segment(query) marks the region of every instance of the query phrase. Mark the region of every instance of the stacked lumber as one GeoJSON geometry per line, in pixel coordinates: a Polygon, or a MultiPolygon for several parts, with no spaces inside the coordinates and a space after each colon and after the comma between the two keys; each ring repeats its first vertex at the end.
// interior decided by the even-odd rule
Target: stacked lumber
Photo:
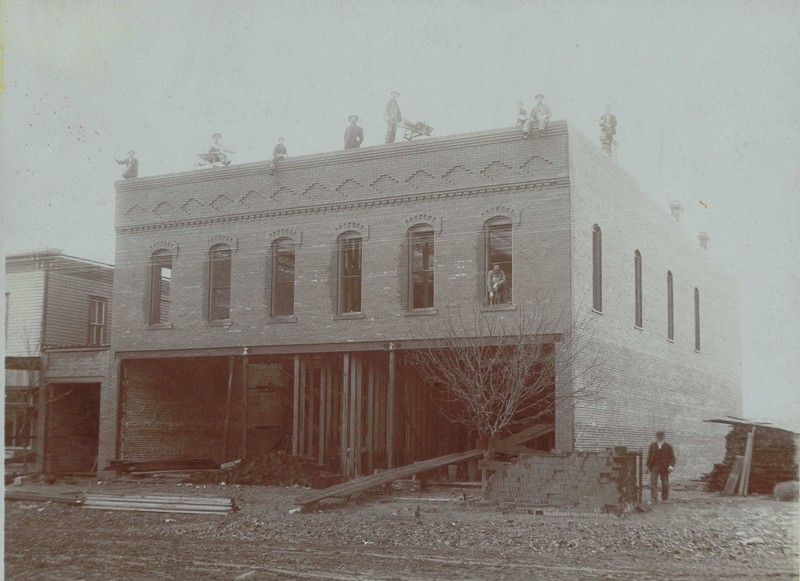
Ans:
{"type": "MultiPolygon", "coordinates": [[[[776,483],[797,479],[797,435],[785,430],[762,426],[756,426],[754,436],[747,492],[754,493],[771,494],[776,483]]],[[[715,464],[713,470],[702,477],[709,491],[724,491],[735,465],[737,456],[745,458],[748,434],[753,427],[742,424],[734,424],[731,430],[726,436],[726,453],[722,463],[715,464]]]]}
{"type": "Polygon", "coordinates": [[[5,492],[5,500],[10,501],[48,502],[53,502],[74,505],[79,505],[83,502],[81,493],[67,493],[59,494],[27,490],[13,489],[7,488],[5,492]]]}
{"type": "Polygon", "coordinates": [[[123,473],[136,473],[180,471],[211,469],[218,469],[220,464],[209,459],[179,458],[165,459],[135,461],[113,460],[109,461],[108,469],[123,473]]]}
{"type": "Polygon", "coordinates": [[[198,514],[225,514],[229,512],[238,510],[234,500],[229,498],[211,498],[176,496],[146,495],[86,494],[83,503],[85,508],[95,509],[175,513],[198,514]]]}

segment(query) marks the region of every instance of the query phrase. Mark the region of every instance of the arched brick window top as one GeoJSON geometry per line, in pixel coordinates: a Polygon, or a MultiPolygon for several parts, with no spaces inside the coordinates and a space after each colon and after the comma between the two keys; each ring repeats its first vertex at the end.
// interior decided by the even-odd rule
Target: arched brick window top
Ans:
{"type": "Polygon", "coordinates": [[[481,218],[485,224],[496,220],[505,219],[512,227],[517,228],[521,225],[521,211],[518,210],[509,206],[501,205],[497,205],[486,209],[481,214],[481,218]]]}
{"type": "Polygon", "coordinates": [[[231,254],[236,254],[238,247],[238,238],[234,236],[225,234],[219,234],[212,237],[207,240],[207,247],[211,250],[217,247],[227,247],[231,254]]]}
{"type": "Polygon", "coordinates": [[[293,227],[285,227],[276,229],[269,233],[267,240],[271,247],[276,241],[288,239],[293,243],[296,248],[302,245],[303,235],[302,231],[293,227]]]}
{"type": "Polygon", "coordinates": [[[347,221],[335,225],[333,229],[337,236],[340,238],[345,235],[349,235],[352,233],[360,237],[365,241],[369,239],[370,231],[370,226],[360,222],[352,221],[347,221]]]}
{"type": "Polygon", "coordinates": [[[417,213],[405,218],[404,223],[408,230],[422,228],[427,228],[434,234],[439,235],[442,231],[442,220],[440,217],[427,213],[417,213]]]}
{"type": "Polygon", "coordinates": [[[158,253],[161,254],[168,254],[173,257],[177,257],[179,252],[179,246],[176,242],[169,240],[160,240],[153,243],[149,246],[149,251],[151,255],[158,253]]]}

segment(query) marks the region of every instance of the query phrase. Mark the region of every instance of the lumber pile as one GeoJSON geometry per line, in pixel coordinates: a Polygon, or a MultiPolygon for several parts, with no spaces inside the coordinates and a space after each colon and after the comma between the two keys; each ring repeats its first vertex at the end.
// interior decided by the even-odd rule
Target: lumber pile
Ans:
{"type": "Polygon", "coordinates": [[[113,470],[119,473],[142,473],[215,469],[219,469],[219,464],[209,459],[179,458],[172,459],[163,459],[134,461],[114,460],[109,461],[108,469],[113,470]]]}
{"type": "MultiPolygon", "coordinates": [[[[790,431],[764,426],[755,426],[749,474],[745,482],[749,493],[771,494],[776,483],[797,479],[797,436],[790,431]]],[[[733,424],[731,430],[726,436],[726,452],[723,462],[714,465],[713,470],[702,477],[709,491],[725,492],[727,484],[728,493],[733,493],[733,477],[739,476],[744,477],[742,462],[746,455],[747,439],[752,427],[744,424],[733,424]],[[736,475],[734,469],[738,465],[741,475],[736,475]],[[737,464],[737,456],[741,457],[737,464]]]]}
{"type": "Polygon", "coordinates": [[[80,493],[69,493],[59,494],[43,492],[7,488],[5,492],[5,500],[10,501],[47,502],[53,502],[71,505],[79,505],[83,503],[83,495],[80,493]]]}
{"type": "Polygon", "coordinates": [[[234,500],[229,498],[212,498],[177,496],[146,495],[86,494],[83,503],[84,507],[90,509],[135,511],[198,514],[225,514],[239,509],[234,500]]]}

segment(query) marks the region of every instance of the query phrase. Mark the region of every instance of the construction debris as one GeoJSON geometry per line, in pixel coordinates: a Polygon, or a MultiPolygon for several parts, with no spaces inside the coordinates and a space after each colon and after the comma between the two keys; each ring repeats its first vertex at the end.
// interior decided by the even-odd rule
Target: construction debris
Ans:
{"type": "Polygon", "coordinates": [[[110,460],[108,466],[108,470],[114,470],[119,473],[137,473],[160,472],[193,470],[216,469],[220,468],[219,463],[209,459],[195,459],[176,458],[172,459],[142,460],[136,461],[110,460]]]}
{"type": "Polygon", "coordinates": [[[234,500],[229,498],[211,498],[176,496],[154,496],[95,494],[86,494],[83,503],[85,508],[94,509],[176,513],[193,514],[225,514],[239,509],[234,500]]]}
{"type": "Polygon", "coordinates": [[[71,505],[81,505],[83,502],[83,495],[79,492],[58,494],[15,489],[6,489],[5,494],[5,500],[10,501],[48,502],[53,502],[71,505]]]}
{"type": "Polygon", "coordinates": [[[186,478],[184,482],[199,483],[218,483],[222,480],[228,484],[258,485],[267,486],[290,486],[294,485],[314,487],[324,487],[341,482],[341,476],[327,472],[313,459],[302,457],[292,456],[284,452],[278,452],[256,456],[237,463],[229,471],[201,472],[194,472],[186,478]]]}

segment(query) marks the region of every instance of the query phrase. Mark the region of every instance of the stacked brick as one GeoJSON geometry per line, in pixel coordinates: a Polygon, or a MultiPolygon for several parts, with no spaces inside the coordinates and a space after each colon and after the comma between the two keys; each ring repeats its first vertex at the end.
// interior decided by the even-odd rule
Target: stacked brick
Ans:
{"type": "Polygon", "coordinates": [[[597,452],[566,452],[554,453],[548,456],[522,456],[512,463],[494,463],[497,469],[490,479],[487,491],[487,498],[498,503],[502,508],[547,509],[548,513],[557,508],[566,509],[567,513],[619,514],[630,510],[637,501],[636,454],[628,453],[624,446],[597,452]]]}

